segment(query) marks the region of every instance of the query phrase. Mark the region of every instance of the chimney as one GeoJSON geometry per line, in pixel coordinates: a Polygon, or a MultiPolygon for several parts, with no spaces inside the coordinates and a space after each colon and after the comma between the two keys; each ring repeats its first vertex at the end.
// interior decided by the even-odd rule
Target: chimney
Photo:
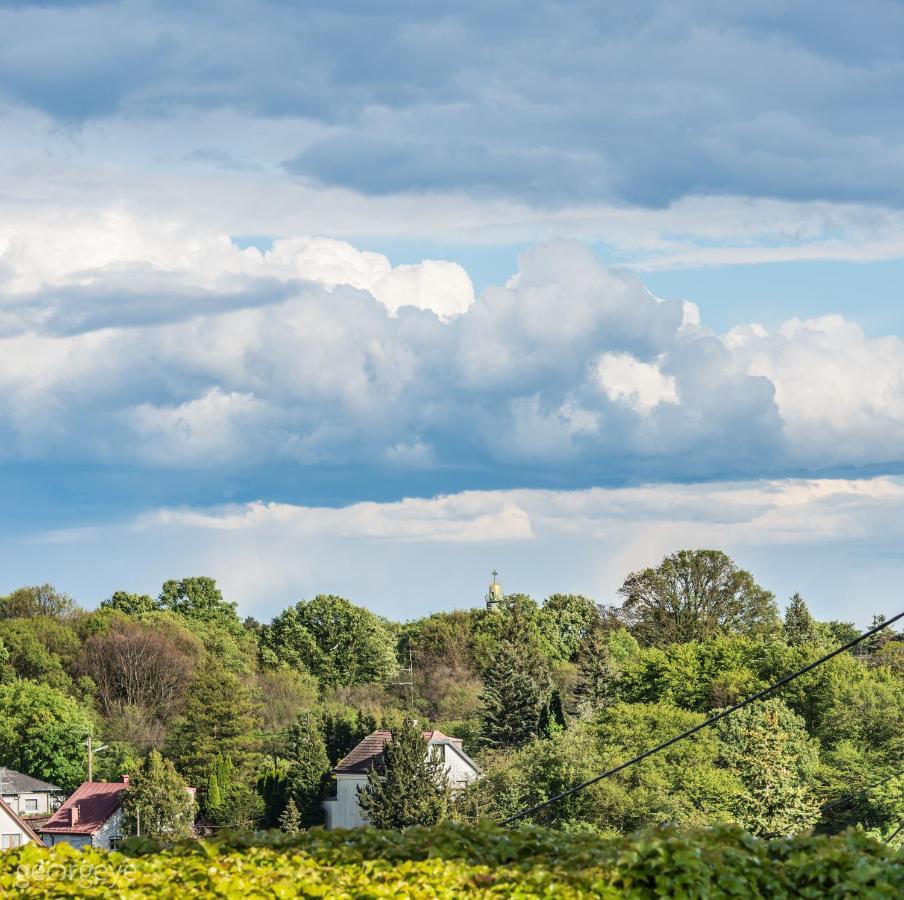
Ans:
{"type": "Polygon", "coordinates": [[[129,786],[130,782],[130,776],[128,775],[122,775],[122,783],[127,786],[129,786]]]}
{"type": "Polygon", "coordinates": [[[75,826],[79,820],[80,812],[80,804],[75,802],[70,808],[70,825],[75,826]]]}

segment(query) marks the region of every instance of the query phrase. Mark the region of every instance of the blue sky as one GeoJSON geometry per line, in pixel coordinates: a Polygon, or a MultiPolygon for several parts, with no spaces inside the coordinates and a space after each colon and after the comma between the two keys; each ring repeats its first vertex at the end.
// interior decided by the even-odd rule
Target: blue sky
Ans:
{"type": "Polygon", "coordinates": [[[245,611],[266,617],[299,597],[332,590],[399,618],[478,601],[493,565],[520,591],[578,590],[610,603],[623,575],[681,545],[724,545],[782,599],[800,589],[817,613],[861,620],[895,602],[904,468],[904,131],[898,111],[904,72],[904,11],[899,3],[701,2],[486,4],[208,2],[0,2],[0,129],[0,236],[0,590],[48,578],[90,607],[117,588],[154,591],[167,576],[212,574],[245,611]],[[712,510],[727,501],[733,514],[724,522],[712,510]]]}

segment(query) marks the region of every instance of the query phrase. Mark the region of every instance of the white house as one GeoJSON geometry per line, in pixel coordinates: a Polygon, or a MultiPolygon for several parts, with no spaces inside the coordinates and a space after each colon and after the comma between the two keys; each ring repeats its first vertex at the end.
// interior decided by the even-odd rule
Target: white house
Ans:
{"type": "MultiPolygon", "coordinates": [[[[336,783],[336,798],[324,801],[327,829],[359,827],[368,824],[360,812],[358,801],[358,789],[366,785],[368,772],[373,768],[379,773],[383,767],[383,749],[391,739],[391,731],[379,729],[365,738],[332,770],[336,783]]],[[[460,790],[480,775],[478,767],[463,750],[461,740],[435,731],[423,732],[431,751],[439,755],[445,763],[445,769],[453,789],[460,790]]]]}
{"type": "Polygon", "coordinates": [[[18,815],[50,815],[66,795],[60,787],[8,768],[0,768],[0,798],[8,804],[18,815]]]}
{"type": "Polygon", "coordinates": [[[0,799],[0,851],[14,848],[31,842],[41,844],[41,839],[10,805],[0,799]]]}
{"type": "Polygon", "coordinates": [[[77,848],[89,846],[107,849],[115,849],[122,837],[122,799],[128,787],[128,777],[120,782],[85,782],[73,793],[40,829],[40,834],[47,847],[60,843],[67,843],[77,848]]]}

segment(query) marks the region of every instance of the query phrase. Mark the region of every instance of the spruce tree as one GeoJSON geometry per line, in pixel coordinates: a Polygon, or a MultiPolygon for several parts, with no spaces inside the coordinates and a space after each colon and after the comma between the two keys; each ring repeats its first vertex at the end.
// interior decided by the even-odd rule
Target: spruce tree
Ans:
{"type": "Polygon", "coordinates": [[[288,834],[297,834],[301,829],[301,817],[297,806],[293,798],[290,797],[283,812],[279,818],[279,826],[282,831],[288,834]]]}
{"type": "Polygon", "coordinates": [[[401,727],[391,731],[391,739],[383,749],[383,772],[374,768],[369,771],[367,785],[359,790],[359,804],[361,812],[368,822],[378,828],[399,830],[414,825],[434,825],[446,818],[451,800],[451,788],[443,759],[434,752],[415,721],[406,717],[401,727]]]}
{"type": "Polygon", "coordinates": [[[550,680],[544,656],[539,652],[538,637],[527,620],[520,616],[516,607],[512,613],[502,612],[498,614],[510,616],[500,633],[491,662],[484,674],[484,689],[481,695],[483,714],[479,739],[485,747],[497,749],[519,747],[539,735],[541,715],[550,695],[550,680]]]}
{"type": "Polygon", "coordinates": [[[786,641],[793,646],[816,643],[819,639],[819,632],[817,624],[811,615],[805,602],[797,592],[790,599],[784,616],[784,632],[786,641]]]}
{"type": "Polygon", "coordinates": [[[572,701],[571,712],[582,718],[589,718],[594,716],[613,701],[615,696],[615,684],[622,668],[614,661],[608,642],[608,636],[603,628],[596,628],[585,638],[578,655],[579,661],[577,678],[572,691],[572,701]]]}
{"type": "Polygon", "coordinates": [[[728,769],[740,778],[744,788],[736,801],[735,814],[739,822],[752,833],[765,838],[790,835],[812,826],[819,819],[820,811],[812,790],[814,777],[819,763],[817,743],[808,736],[803,719],[791,710],[779,699],[771,698],[737,711],[718,725],[722,761],[728,769]]]}
{"type": "Polygon", "coordinates": [[[307,827],[323,823],[321,790],[324,780],[329,775],[330,765],[324,737],[319,722],[315,716],[307,712],[300,715],[290,731],[284,753],[290,761],[287,777],[288,795],[294,798],[302,826],[307,827]]]}
{"type": "MultiPolygon", "coordinates": [[[[201,670],[192,685],[188,700],[181,715],[172,728],[167,743],[167,752],[192,785],[206,785],[214,758],[220,755],[241,771],[245,770],[258,743],[255,733],[256,722],[249,693],[236,676],[215,663],[208,662],[201,670]]],[[[228,788],[218,771],[219,788],[225,797],[228,788]]]]}

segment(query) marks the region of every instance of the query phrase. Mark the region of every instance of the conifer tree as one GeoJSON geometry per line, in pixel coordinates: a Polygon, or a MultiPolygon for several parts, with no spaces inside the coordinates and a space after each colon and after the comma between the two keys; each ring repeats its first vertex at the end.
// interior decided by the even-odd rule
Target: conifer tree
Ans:
{"type": "Polygon", "coordinates": [[[816,643],[819,638],[819,632],[817,624],[810,613],[806,604],[799,594],[795,593],[791,598],[785,612],[784,623],[784,631],[787,642],[793,646],[810,643],[816,643]]]}
{"type": "Polygon", "coordinates": [[[391,740],[384,746],[382,773],[374,767],[368,775],[367,785],[359,791],[359,803],[362,815],[377,828],[398,830],[414,825],[434,825],[446,818],[451,800],[451,788],[443,759],[432,751],[415,720],[406,717],[400,728],[391,730],[391,740]]]}
{"type": "Polygon", "coordinates": [[[139,822],[141,835],[166,840],[174,840],[191,836],[195,812],[194,800],[188,791],[185,782],[176,771],[171,761],[163,758],[158,751],[152,749],[133,778],[123,800],[124,833],[131,835],[138,834],[139,822]]]}
{"type": "MultiPolygon", "coordinates": [[[[234,762],[243,771],[257,745],[254,714],[249,693],[235,675],[213,662],[202,667],[192,686],[189,698],[181,715],[172,728],[167,744],[167,751],[183,774],[192,784],[206,784],[213,760],[220,754],[232,767],[234,762]]],[[[225,797],[227,787],[218,771],[219,789],[225,797]]]]}
{"type": "Polygon", "coordinates": [[[279,827],[285,833],[293,835],[298,833],[301,829],[301,817],[297,806],[294,799],[290,797],[283,812],[279,818],[279,827]]]}
{"type": "Polygon", "coordinates": [[[516,607],[509,615],[509,619],[500,634],[492,660],[484,675],[484,690],[481,696],[483,715],[480,734],[481,743],[488,748],[515,748],[527,743],[539,734],[540,719],[550,694],[550,680],[544,657],[539,651],[537,637],[526,620],[519,615],[516,607]]]}
{"type": "Polygon", "coordinates": [[[578,675],[572,691],[572,712],[583,719],[594,716],[613,701],[615,696],[615,686],[621,667],[614,661],[608,642],[608,634],[601,628],[595,628],[586,638],[582,644],[579,656],[578,675]]]}
{"type": "Polygon", "coordinates": [[[819,760],[816,742],[808,736],[803,719],[791,710],[779,699],[771,698],[737,711],[719,724],[719,734],[722,745],[722,760],[726,767],[740,778],[743,785],[735,813],[739,822],[752,833],[765,838],[790,835],[813,825],[819,818],[819,808],[811,788],[819,760]]]}
{"type": "Polygon", "coordinates": [[[287,774],[288,793],[295,801],[301,824],[306,828],[322,823],[323,811],[321,801],[321,788],[331,769],[323,733],[316,717],[306,712],[301,714],[290,730],[284,753],[291,763],[287,774]]]}

